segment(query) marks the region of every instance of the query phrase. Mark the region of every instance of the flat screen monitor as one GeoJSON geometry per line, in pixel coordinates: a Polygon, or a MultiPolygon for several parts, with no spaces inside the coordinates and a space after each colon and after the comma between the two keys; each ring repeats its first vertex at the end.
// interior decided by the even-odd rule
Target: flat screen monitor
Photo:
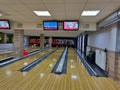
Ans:
{"type": "Polygon", "coordinates": [[[0,20],[0,29],[10,29],[10,24],[8,20],[0,20]]]}
{"type": "Polygon", "coordinates": [[[58,30],[58,22],[56,21],[43,21],[43,26],[44,30],[58,30]]]}
{"type": "Polygon", "coordinates": [[[79,22],[77,21],[64,21],[64,30],[69,31],[70,30],[74,31],[79,29],[79,22]]]}

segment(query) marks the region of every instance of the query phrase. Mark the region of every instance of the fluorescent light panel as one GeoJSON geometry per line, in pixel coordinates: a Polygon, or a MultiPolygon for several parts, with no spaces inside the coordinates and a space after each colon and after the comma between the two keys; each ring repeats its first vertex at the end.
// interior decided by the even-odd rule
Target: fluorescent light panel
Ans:
{"type": "Polygon", "coordinates": [[[99,10],[84,10],[81,15],[82,16],[95,16],[101,11],[99,10]]]}
{"type": "Polygon", "coordinates": [[[51,16],[49,12],[47,11],[32,11],[38,16],[51,16]]]}

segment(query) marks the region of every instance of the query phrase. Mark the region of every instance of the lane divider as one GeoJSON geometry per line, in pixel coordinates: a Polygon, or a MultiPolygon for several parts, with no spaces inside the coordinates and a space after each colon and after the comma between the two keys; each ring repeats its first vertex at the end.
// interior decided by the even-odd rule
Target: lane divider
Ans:
{"type": "Polygon", "coordinates": [[[6,62],[1,62],[0,65],[0,67],[3,67],[11,64],[17,61],[19,61],[30,56],[37,54],[44,51],[48,50],[50,48],[46,48],[42,49],[38,51],[34,52],[22,57],[9,60],[5,61],[6,62]]]}
{"type": "Polygon", "coordinates": [[[28,71],[35,67],[35,66],[41,62],[52,54],[58,50],[58,48],[56,48],[56,49],[41,57],[34,61],[28,65],[20,69],[19,71],[24,72],[28,71]]]}
{"type": "Polygon", "coordinates": [[[52,73],[59,74],[65,74],[66,73],[67,63],[67,59],[68,55],[67,57],[68,53],[68,48],[66,47],[63,51],[59,59],[56,64],[52,70],[52,73]]]}

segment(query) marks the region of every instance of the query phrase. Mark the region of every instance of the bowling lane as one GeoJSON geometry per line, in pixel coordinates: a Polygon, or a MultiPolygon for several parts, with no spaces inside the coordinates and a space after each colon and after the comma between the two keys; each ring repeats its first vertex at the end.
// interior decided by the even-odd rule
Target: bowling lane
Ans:
{"type": "MultiPolygon", "coordinates": [[[[52,55],[44,61],[30,71],[31,72],[25,73],[25,77],[29,77],[26,79],[22,80],[22,82],[17,82],[19,83],[14,89],[14,90],[18,89],[21,90],[25,89],[25,90],[29,89],[27,90],[37,90],[39,87],[39,90],[71,90],[71,86],[72,87],[76,87],[76,85],[77,84],[71,83],[76,81],[74,81],[76,79],[73,79],[73,81],[72,82],[72,77],[73,78],[76,78],[76,75],[75,74],[79,75],[81,74],[81,76],[84,75],[84,71],[85,72],[85,76],[89,76],[89,75],[85,69],[82,65],[81,67],[83,67],[83,68],[80,69],[83,70],[83,74],[81,71],[80,74],[78,72],[77,65],[78,67],[79,66],[78,62],[80,63],[78,60],[77,62],[77,57],[74,51],[70,49],[69,51],[68,58],[67,74],[61,75],[57,75],[50,73],[52,69],[56,62],[56,58],[54,57],[59,57],[60,55],[61,54],[57,52],[52,55]],[[71,64],[71,59],[73,60],[71,64]],[[71,70],[71,65],[73,66],[71,70]],[[74,71],[75,69],[76,71],[76,72],[74,71]],[[76,64],[77,66],[75,66],[76,64]],[[27,83],[28,82],[30,83],[27,83]]],[[[72,90],[78,90],[80,89],[79,86],[77,88],[73,88],[72,90]]],[[[79,81],[77,81],[78,85],[79,85],[79,81]]],[[[19,80],[20,79],[16,80],[19,81],[19,80]]],[[[10,85],[9,87],[11,87],[10,85]]]]}
{"type": "MultiPolygon", "coordinates": [[[[63,50],[63,48],[58,50],[57,51],[43,61],[38,65],[31,70],[32,71],[27,72],[23,72],[17,71],[15,70],[10,77],[11,78],[5,77],[4,77],[2,85],[0,83],[0,89],[3,85],[5,87],[2,89],[8,89],[9,87],[9,90],[12,86],[12,90],[19,90],[17,89],[22,90],[28,90],[26,89],[31,90],[29,89],[34,90],[35,90],[37,89],[32,89],[30,88],[34,86],[34,84],[36,85],[37,83],[39,87],[40,83],[39,85],[40,79],[41,77],[42,80],[46,80],[44,79],[46,78],[42,79],[42,77],[43,77],[49,74],[50,74],[51,71],[54,65],[57,61],[57,59],[58,59],[60,55],[63,50]],[[9,82],[12,81],[14,82],[9,82]]],[[[42,85],[42,82],[41,83],[42,85]]]]}
{"type": "MultiPolygon", "coordinates": [[[[0,55],[0,60],[8,57],[13,56],[13,54],[11,53],[7,53],[3,55],[0,55]]],[[[34,51],[40,49],[37,47],[33,48],[29,47],[27,48],[28,52],[34,51]]]]}
{"type": "MultiPolygon", "coordinates": [[[[11,85],[11,83],[14,83],[14,84],[12,84],[13,86],[11,87],[14,87],[14,85],[15,84],[17,79],[21,80],[21,76],[23,79],[25,75],[26,74],[19,71],[18,70],[24,66],[25,66],[24,63],[28,63],[28,64],[34,61],[34,59],[35,61],[37,57],[38,58],[50,52],[56,48],[51,48],[53,49],[50,49],[46,51],[40,53],[36,55],[34,55],[28,58],[26,58],[20,61],[14,63],[10,65],[6,66],[2,68],[0,68],[0,88],[5,85],[5,87],[9,85],[10,84],[11,85]],[[20,77],[19,75],[20,73],[20,77]],[[11,82],[12,80],[13,82],[11,82]]],[[[8,88],[6,89],[6,88],[2,90],[8,90],[8,88]]]]}
{"type": "MultiPolygon", "coordinates": [[[[110,78],[99,77],[91,77],[88,73],[83,65],[77,56],[74,50],[75,49],[69,48],[68,57],[67,72],[68,73],[59,75],[51,73],[50,73],[52,69],[57,61],[60,55],[63,50],[63,48],[61,48],[58,50],[53,54],[47,58],[42,62],[30,71],[28,72],[20,72],[16,70],[18,69],[14,69],[14,67],[10,68],[15,70],[11,72],[6,72],[6,75],[0,74],[0,89],[3,90],[119,90],[120,86],[119,84],[114,81],[110,78]]],[[[16,67],[18,66],[13,65],[16,67]]],[[[6,71],[8,69],[7,67],[6,71]]],[[[0,71],[1,73],[1,69],[0,71]]]]}
{"type": "Polygon", "coordinates": [[[102,77],[98,77],[90,76],[84,66],[80,60],[77,56],[74,50],[73,49],[69,49],[68,61],[68,65],[67,72],[68,70],[67,75],[67,80],[69,84],[68,88],[70,88],[67,90],[118,90],[120,87],[120,85],[114,81],[110,78],[102,77]]]}
{"type": "Polygon", "coordinates": [[[81,77],[85,76],[85,77],[89,76],[89,74],[85,68],[83,64],[77,55],[73,48],[71,48],[69,49],[68,60],[68,64],[67,73],[68,73],[72,75],[76,75],[81,77]],[[80,71],[80,72],[79,73],[79,71],[80,71]]]}
{"type": "Polygon", "coordinates": [[[32,47],[34,48],[30,47],[26,47],[28,48],[24,48],[26,49],[30,52],[33,51],[41,49],[38,47],[32,47]]]}
{"type": "Polygon", "coordinates": [[[12,53],[6,53],[8,54],[0,55],[0,60],[8,57],[12,56],[12,53]]]}
{"type": "MultiPolygon", "coordinates": [[[[28,86],[29,89],[32,88],[32,90],[37,90],[38,87],[39,89],[40,90],[119,90],[120,86],[119,84],[114,81],[110,78],[98,77],[100,78],[96,77],[93,77],[89,75],[89,74],[82,63],[81,62],[79,58],[77,56],[74,50],[75,49],[69,48],[68,56],[67,73],[68,74],[59,75],[51,74],[50,72],[50,74],[47,72],[51,69],[46,69],[44,65],[45,71],[43,71],[48,73],[48,74],[43,73],[43,72],[40,68],[38,71],[40,70],[41,72],[39,73],[40,77],[36,76],[36,78],[40,79],[38,80],[35,79],[35,78],[31,80],[31,84],[27,84],[26,88],[26,90],[28,86]],[[34,87],[30,86],[33,82],[34,80],[34,85],[32,86],[34,87]]],[[[34,70],[31,72],[29,73],[34,73],[34,70]]]]}
{"type": "Polygon", "coordinates": [[[31,56],[23,59],[19,61],[16,62],[4,67],[0,68],[0,74],[3,73],[5,72],[3,71],[9,70],[13,71],[17,71],[18,70],[26,65],[27,65],[40,57],[52,51],[54,48],[47,50],[39,53],[31,56]]]}
{"type": "MultiPolygon", "coordinates": [[[[68,56],[67,69],[67,74],[63,75],[51,75],[51,79],[52,78],[54,79],[53,86],[54,84],[53,90],[84,90],[84,88],[82,89],[80,88],[81,84],[83,85],[80,80],[80,77],[90,77],[88,73],[79,59],[76,54],[74,50],[75,49],[69,48],[68,52],[68,56]]],[[[85,85],[84,87],[86,87],[85,85]]],[[[45,90],[47,90],[46,88],[45,90]]]]}

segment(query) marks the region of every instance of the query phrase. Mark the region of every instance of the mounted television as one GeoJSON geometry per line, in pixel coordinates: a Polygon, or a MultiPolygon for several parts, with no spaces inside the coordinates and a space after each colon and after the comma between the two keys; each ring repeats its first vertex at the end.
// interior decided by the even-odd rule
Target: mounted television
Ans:
{"type": "Polygon", "coordinates": [[[10,24],[8,20],[0,20],[0,29],[10,29],[10,24]]]}
{"type": "Polygon", "coordinates": [[[56,21],[43,21],[43,26],[44,30],[58,30],[58,22],[56,21]]]}
{"type": "Polygon", "coordinates": [[[69,31],[69,30],[74,31],[78,30],[79,28],[79,21],[64,21],[64,30],[69,31]]]}

